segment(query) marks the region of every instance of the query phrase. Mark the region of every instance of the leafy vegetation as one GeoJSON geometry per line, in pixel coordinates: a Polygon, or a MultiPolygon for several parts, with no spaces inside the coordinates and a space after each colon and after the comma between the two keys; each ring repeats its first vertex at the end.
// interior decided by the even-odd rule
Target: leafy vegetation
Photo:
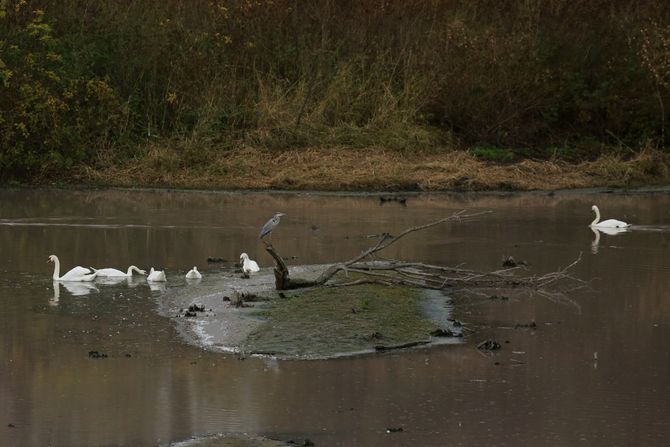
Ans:
{"type": "Polygon", "coordinates": [[[311,2],[292,0],[163,0],[95,2],[84,0],[0,0],[0,172],[3,180],[49,178],[85,167],[95,169],[137,159],[155,159],[156,148],[168,148],[167,169],[180,170],[225,157],[231,149],[245,148],[253,152],[318,149],[391,151],[408,154],[472,148],[471,153],[485,160],[508,160],[508,156],[582,160],[611,154],[613,149],[651,147],[664,148],[667,143],[668,99],[670,95],[670,3],[656,0],[610,2],[606,0],[414,0],[319,0],[311,2]]]}
{"type": "Polygon", "coordinates": [[[514,158],[514,154],[510,150],[492,147],[480,146],[476,146],[471,149],[470,153],[476,157],[483,160],[501,162],[512,161],[514,158]]]}

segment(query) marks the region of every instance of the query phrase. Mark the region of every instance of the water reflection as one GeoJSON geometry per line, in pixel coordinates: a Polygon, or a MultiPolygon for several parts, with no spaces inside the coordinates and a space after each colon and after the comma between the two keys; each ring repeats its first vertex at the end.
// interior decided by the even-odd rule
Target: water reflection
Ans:
{"type": "Polygon", "coordinates": [[[154,292],[162,294],[167,290],[167,287],[165,282],[158,282],[148,281],[147,284],[148,284],[151,291],[154,292]]]}
{"type": "Polygon", "coordinates": [[[59,286],[62,285],[67,291],[70,295],[75,296],[83,296],[88,295],[92,293],[99,293],[99,290],[94,283],[88,282],[54,281],[54,300],[60,291],[59,286]]]}
{"type": "Polygon", "coordinates": [[[594,234],[594,238],[591,244],[591,251],[593,254],[597,254],[599,250],[600,237],[600,233],[603,233],[607,235],[613,236],[630,231],[630,228],[618,228],[614,227],[610,228],[606,227],[595,227],[591,226],[589,227],[594,234]]]}
{"type": "Polygon", "coordinates": [[[129,278],[125,277],[96,277],[95,281],[97,284],[106,285],[118,285],[124,283],[129,283],[129,278]]]}

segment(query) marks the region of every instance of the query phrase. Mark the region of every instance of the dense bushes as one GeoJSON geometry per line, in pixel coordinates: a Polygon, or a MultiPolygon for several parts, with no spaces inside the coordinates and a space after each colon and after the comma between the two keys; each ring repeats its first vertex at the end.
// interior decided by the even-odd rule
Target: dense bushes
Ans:
{"type": "Polygon", "coordinates": [[[97,2],[82,0],[0,0],[0,170],[5,176],[30,177],[77,165],[140,155],[147,140],[177,147],[188,158],[198,151],[217,151],[238,145],[274,149],[323,146],[348,148],[375,147],[405,151],[473,146],[523,149],[534,155],[577,152],[589,156],[611,146],[638,147],[651,141],[661,146],[665,143],[670,81],[670,4],[664,1],[558,0],[314,0],[160,0],[97,2]]]}
{"type": "Polygon", "coordinates": [[[54,35],[52,27],[45,19],[43,9],[28,10],[24,1],[1,10],[4,38],[0,43],[0,148],[0,172],[23,177],[61,171],[90,158],[105,145],[113,144],[115,133],[122,111],[117,101],[115,90],[104,81],[94,76],[86,78],[79,77],[68,69],[60,42],[54,35]]]}

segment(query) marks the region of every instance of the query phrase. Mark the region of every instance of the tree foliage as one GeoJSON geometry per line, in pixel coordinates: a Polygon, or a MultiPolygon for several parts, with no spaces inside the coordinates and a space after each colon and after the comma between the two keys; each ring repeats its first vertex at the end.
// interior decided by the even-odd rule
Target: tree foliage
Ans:
{"type": "Polygon", "coordinates": [[[315,0],[161,0],[94,2],[86,0],[0,0],[0,172],[18,179],[65,170],[81,163],[140,155],[149,140],[181,148],[184,163],[199,162],[198,150],[220,150],[239,145],[268,149],[326,146],[346,148],[377,147],[402,151],[462,147],[536,148],[585,147],[590,151],[622,143],[634,147],[650,141],[665,145],[666,107],[670,93],[668,47],[670,4],[662,1],[554,0],[315,0]]]}

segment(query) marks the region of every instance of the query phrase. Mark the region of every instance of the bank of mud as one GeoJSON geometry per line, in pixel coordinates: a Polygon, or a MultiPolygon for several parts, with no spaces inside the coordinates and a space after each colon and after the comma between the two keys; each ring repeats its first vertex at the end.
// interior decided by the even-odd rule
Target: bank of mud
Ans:
{"type": "MultiPolygon", "coordinates": [[[[158,310],[160,314],[173,320],[179,332],[187,342],[209,350],[247,355],[261,354],[286,359],[319,359],[381,352],[414,346],[449,343],[458,343],[462,334],[460,325],[452,319],[448,298],[438,292],[417,290],[412,288],[365,285],[341,287],[326,287],[278,292],[274,288],[274,276],[271,268],[266,268],[246,279],[234,269],[203,273],[203,280],[174,283],[162,293],[157,293],[158,310]]],[[[290,267],[290,273],[293,278],[314,279],[327,265],[290,267]]]]}
{"type": "Polygon", "coordinates": [[[296,440],[281,441],[248,434],[219,434],[211,436],[196,437],[178,442],[168,444],[168,447],[284,447],[312,445],[311,441],[302,439],[296,440]]]}

